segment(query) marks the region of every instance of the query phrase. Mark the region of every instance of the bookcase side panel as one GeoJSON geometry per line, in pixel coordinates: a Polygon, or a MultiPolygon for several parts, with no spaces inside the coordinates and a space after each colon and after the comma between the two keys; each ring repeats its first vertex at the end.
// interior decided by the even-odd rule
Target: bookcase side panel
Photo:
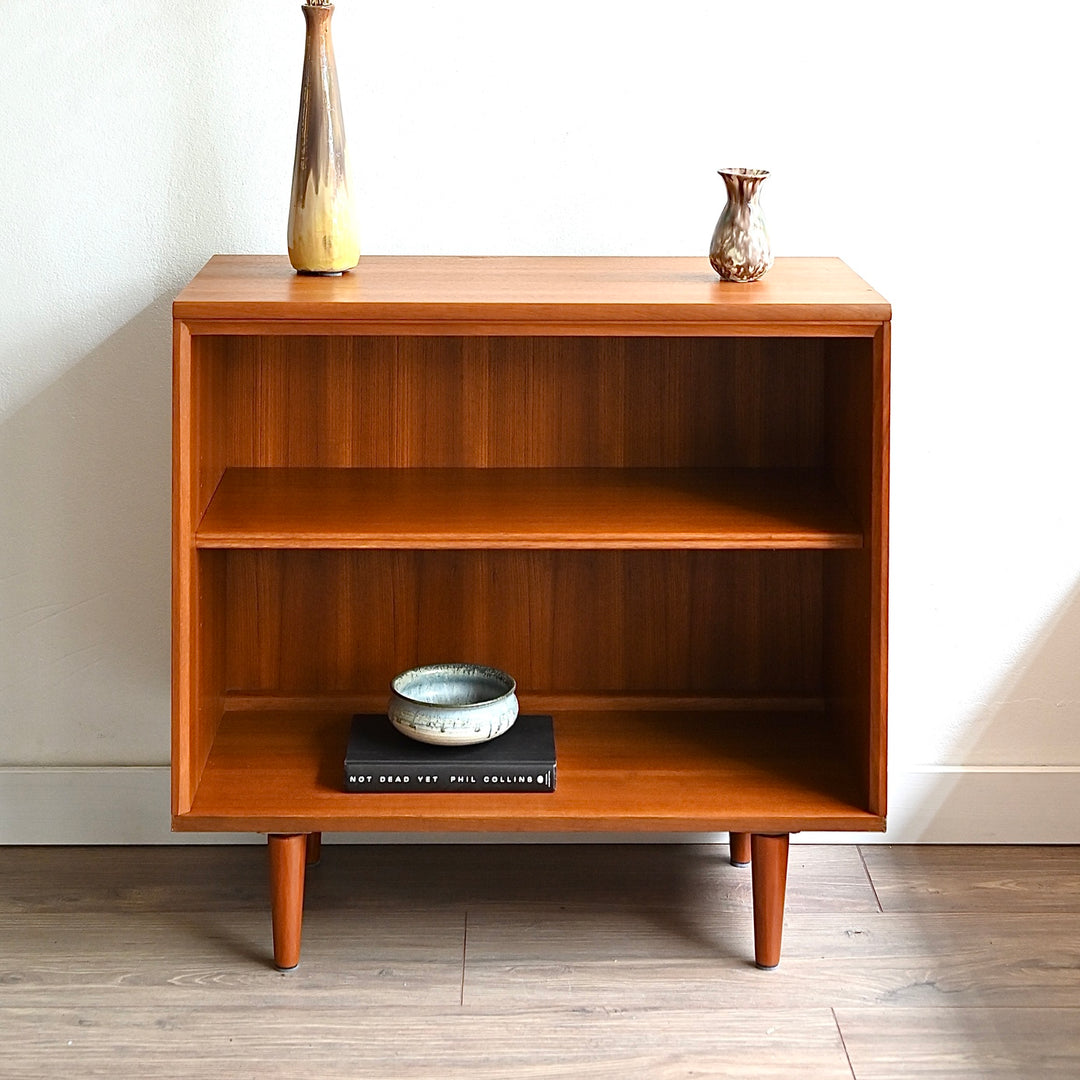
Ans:
{"type": "Polygon", "coordinates": [[[215,360],[215,339],[190,334],[178,321],[174,338],[174,423],[173,634],[172,806],[175,815],[189,810],[221,716],[224,675],[220,642],[224,633],[224,559],[222,554],[195,550],[195,530],[228,459],[219,410],[223,369],[215,360]]]}
{"type": "Polygon", "coordinates": [[[193,464],[195,448],[192,394],[192,343],[190,329],[181,320],[174,320],[172,362],[172,449],[171,670],[171,802],[173,815],[189,810],[194,794],[194,781],[191,774],[189,748],[196,707],[191,681],[196,644],[194,630],[197,606],[194,529],[196,479],[193,464]]]}
{"type": "Polygon", "coordinates": [[[226,569],[224,553],[215,551],[199,551],[197,555],[197,605],[193,633],[195,642],[193,667],[190,688],[193,706],[184,756],[192,791],[196,791],[213,744],[222,715],[225,684],[224,654],[222,644],[226,634],[226,609],[225,605],[226,569]]]}
{"type": "Polygon", "coordinates": [[[864,541],[862,549],[828,553],[825,562],[825,672],[830,711],[836,720],[842,740],[837,751],[846,752],[855,775],[859,777],[867,809],[885,815],[885,638],[887,613],[885,605],[887,494],[887,362],[880,338],[838,339],[830,342],[827,358],[827,449],[831,475],[862,527],[864,541]]]}
{"type": "Polygon", "coordinates": [[[887,804],[888,683],[888,632],[890,476],[891,342],[891,322],[885,322],[873,340],[873,461],[871,521],[872,557],[870,576],[871,664],[871,708],[874,718],[870,735],[872,771],[870,785],[871,809],[885,816],[887,804]]]}

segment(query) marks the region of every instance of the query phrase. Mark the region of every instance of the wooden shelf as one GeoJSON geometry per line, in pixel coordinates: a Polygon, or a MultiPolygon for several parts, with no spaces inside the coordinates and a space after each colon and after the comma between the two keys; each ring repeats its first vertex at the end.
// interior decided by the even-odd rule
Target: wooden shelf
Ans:
{"type": "Polygon", "coordinates": [[[207,548],[739,548],[859,548],[863,540],[856,523],[820,474],[812,470],[794,469],[422,468],[418,469],[228,468],[195,535],[197,546],[207,548]]]}
{"type": "Polygon", "coordinates": [[[359,267],[335,279],[297,276],[277,256],[215,256],[174,301],[174,317],[188,321],[215,320],[219,334],[237,331],[227,320],[241,320],[249,325],[255,320],[274,321],[277,334],[382,332],[407,326],[410,333],[520,334],[525,333],[684,334],[751,333],[873,334],[873,328],[892,316],[889,303],[837,258],[779,258],[762,281],[736,285],[720,282],[704,257],[362,257],[359,267]]]}
{"type": "Polygon", "coordinates": [[[847,771],[835,752],[830,721],[822,712],[597,711],[556,713],[557,790],[550,794],[405,795],[344,793],[342,789],[343,761],[351,714],[350,710],[293,712],[272,708],[225,711],[190,811],[174,819],[177,829],[288,832],[320,830],[405,831],[418,829],[445,831],[787,831],[798,828],[873,830],[882,828],[882,819],[861,807],[847,771]]]}

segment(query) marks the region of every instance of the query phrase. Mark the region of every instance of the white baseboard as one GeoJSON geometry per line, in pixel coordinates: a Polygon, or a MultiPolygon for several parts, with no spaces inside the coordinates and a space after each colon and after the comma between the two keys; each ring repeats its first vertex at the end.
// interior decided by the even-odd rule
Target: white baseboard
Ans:
{"type": "Polygon", "coordinates": [[[0,845],[76,845],[196,843],[236,838],[170,833],[170,770],[166,767],[104,766],[96,767],[0,767],[0,845]]]}
{"type": "MultiPolygon", "coordinates": [[[[887,834],[806,833],[799,836],[801,842],[851,843],[1080,844],[1080,766],[1026,767],[930,766],[891,773],[889,827],[887,834]]],[[[0,768],[0,845],[173,844],[259,842],[262,838],[253,834],[175,834],[170,831],[169,770],[164,767],[132,767],[24,768],[0,768]]],[[[605,842],[710,841],[727,837],[619,833],[600,836],[569,834],[383,834],[327,836],[327,841],[378,843],[452,842],[581,842],[591,839],[605,842]]]]}

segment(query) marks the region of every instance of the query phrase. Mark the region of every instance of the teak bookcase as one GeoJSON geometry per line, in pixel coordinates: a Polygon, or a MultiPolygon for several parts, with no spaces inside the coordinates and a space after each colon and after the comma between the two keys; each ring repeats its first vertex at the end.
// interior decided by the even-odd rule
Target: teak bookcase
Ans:
{"type": "Polygon", "coordinates": [[[767,968],[779,962],[789,833],[800,830],[884,830],[886,803],[886,644],[889,304],[837,259],[780,259],[758,284],[721,284],[704,258],[368,258],[342,278],[297,277],[283,258],[217,256],[180,295],[174,305],[174,641],[173,826],[179,830],[255,831],[269,834],[275,962],[284,969],[298,963],[305,868],[324,831],[730,832],[734,862],[752,857],[756,962],[767,968]],[[517,678],[523,710],[555,715],[559,781],[555,794],[348,794],[342,791],[343,756],[351,714],[385,709],[391,676],[413,665],[450,658],[494,664],[517,678]]]}

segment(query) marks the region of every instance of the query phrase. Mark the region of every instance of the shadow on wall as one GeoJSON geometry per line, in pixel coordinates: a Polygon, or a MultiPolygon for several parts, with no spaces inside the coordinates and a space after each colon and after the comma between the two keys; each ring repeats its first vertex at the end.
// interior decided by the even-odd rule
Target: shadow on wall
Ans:
{"type": "Polygon", "coordinates": [[[170,675],[171,365],[170,293],[156,300],[0,425],[0,476],[4,476],[5,500],[0,526],[0,764],[165,764],[169,756],[170,675]]]}
{"type": "MultiPolygon", "coordinates": [[[[266,21],[251,4],[242,13],[216,4],[195,20],[186,6],[153,1],[137,9],[111,1],[63,15],[10,5],[15,26],[4,42],[12,83],[50,86],[49,94],[0,93],[20,151],[16,167],[0,170],[5,182],[0,234],[13,237],[4,298],[13,316],[0,343],[0,388],[13,407],[0,418],[0,765],[167,765],[169,756],[170,677],[171,357],[170,303],[176,292],[214,250],[275,250],[283,239],[298,82],[279,76],[285,67],[299,79],[300,15],[266,21]]],[[[67,816],[87,815],[84,807],[64,804],[67,816]]],[[[111,780],[97,784],[109,796],[111,780]]]]}
{"type": "Polygon", "coordinates": [[[964,736],[955,742],[950,755],[953,764],[931,766],[905,775],[903,785],[893,783],[890,798],[890,837],[893,842],[1080,843],[1080,586],[1079,582],[988,698],[974,710],[964,736]]]}

